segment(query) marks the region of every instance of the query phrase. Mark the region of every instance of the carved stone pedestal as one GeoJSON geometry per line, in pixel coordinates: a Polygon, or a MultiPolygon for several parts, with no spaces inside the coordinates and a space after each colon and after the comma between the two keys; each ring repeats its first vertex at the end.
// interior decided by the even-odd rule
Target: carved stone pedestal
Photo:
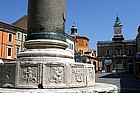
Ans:
{"type": "Polygon", "coordinates": [[[95,84],[94,72],[94,68],[93,66],[88,64],[74,63],[31,63],[18,62],[14,63],[5,63],[4,67],[1,64],[0,69],[0,77],[4,78],[1,78],[0,87],[5,87],[24,88],[66,88],[81,87],[85,87],[94,86],[95,84]]]}
{"type": "MultiPolygon", "coordinates": [[[[11,91],[16,92],[23,92],[29,90],[34,89],[33,92],[36,92],[38,88],[43,90],[38,90],[41,92],[45,92],[53,90],[61,90],[65,92],[72,89],[72,93],[77,89],[82,92],[89,91],[89,87],[92,92],[97,92],[99,91],[93,88],[98,86],[95,83],[95,74],[94,65],[91,64],[77,63],[74,62],[74,54],[67,50],[68,48],[67,39],[65,34],[66,12],[66,0],[28,0],[28,23],[27,36],[25,44],[26,51],[19,53],[16,61],[9,63],[4,63],[4,65],[0,65],[0,87],[3,91],[8,91],[10,90],[3,90],[3,86],[4,87],[10,88],[17,88],[11,91]]],[[[116,92],[116,87],[112,88],[108,91],[108,86],[107,86],[105,91],[103,87],[103,91],[116,92]]]]}
{"type": "Polygon", "coordinates": [[[95,74],[94,65],[91,64],[77,63],[74,62],[73,55],[64,49],[63,48],[67,46],[67,43],[62,41],[54,40],[44,40],[38,39],[40,40],[31,40],[26,42],[26,48],[30,47],[26,51],[22,52],[18,55],[17,61],[14,63],[5,63],[4,67],[1,64],[0,68],[1,72],[0,73],[0,77],[3,77],[3,79],[0,79],[2,81],[0,84],[1,87],[5,87],[24,88],[44,88],[51,89],[66,88],[83,87],[87,87],[94,86],[95,84],[95,74]]]}

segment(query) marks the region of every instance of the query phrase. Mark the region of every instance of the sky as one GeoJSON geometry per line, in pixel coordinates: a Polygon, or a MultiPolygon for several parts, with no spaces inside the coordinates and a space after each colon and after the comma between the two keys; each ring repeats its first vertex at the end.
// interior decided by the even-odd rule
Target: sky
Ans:
{"type": "MultiPolygon", "coordinates": [[[[123,25],[123,30],[122,30],[125,40],[128,40],[135,39],[137,32],[138,27],[140,24],[140,11],[139,13],[140,7],[139,9],[140,1],[138,0],[129,0],[131,1],[125,0],[94,0],[67,0],[66,3],[66,27],[65,32],[69,34],[70,33],[70,29],[72,26],[74,22],[77,27],[79,36],[80,35],[85,36],[89,38],[89,49],[93,49],[97,50],[97,41],[110,41],[112,38],[114,33],[113,26],[115,22],[116,17],[118,13],[118,15],[123,25]]],[[[14,22],[24,15],[26,14],[27,15],[28,0],[1,0],[0,9],[0,21],[5,22],[10,24],[14,22]]]]}

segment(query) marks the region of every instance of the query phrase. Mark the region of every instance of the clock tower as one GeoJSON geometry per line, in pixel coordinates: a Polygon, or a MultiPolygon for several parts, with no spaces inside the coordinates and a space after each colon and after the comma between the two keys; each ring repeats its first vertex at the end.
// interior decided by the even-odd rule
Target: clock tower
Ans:
{"type": "Polygon", "coordinates": [[[118,15],[117,15],[114,26],[113,25],[114,29],[114,37],[111,39],[114,41],[118,41],[119,42],[124,40],[124,38],[122,34],[122,28],[123,24],[122,26],[119,16],[118,18],[118,15]]]}

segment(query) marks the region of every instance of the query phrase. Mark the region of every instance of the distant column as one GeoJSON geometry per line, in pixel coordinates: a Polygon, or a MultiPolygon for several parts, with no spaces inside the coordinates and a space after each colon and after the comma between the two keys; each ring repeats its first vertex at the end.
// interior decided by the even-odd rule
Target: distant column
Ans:
{"type": "Polygon", "coordinates": [[[28,33],[27,40],[42,39],[51,39],[65,41],[65,33],[66,11],[66,0],[28,0],[28,33]]]}

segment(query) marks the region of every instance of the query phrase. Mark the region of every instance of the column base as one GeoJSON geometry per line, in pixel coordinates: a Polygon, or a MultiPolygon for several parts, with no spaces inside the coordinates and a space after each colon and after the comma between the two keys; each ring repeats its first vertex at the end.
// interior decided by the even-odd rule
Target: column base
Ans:
{"type": "Polygon", "coordinates": [[[5,63],[5,65],[0,65],[0,87],[22,88],[27,89],[32,88],[57,89],[62,88],[87,87],[94,86],[95,84],[95,74],[94,65],[89,64],[75,63],[65,63],[55,62],[50,63],[40,62],[28,62],[28,63],[21,61],[23,62],[9,63],[5,63]]]}
{"type": "Polygon", "coordinates": [[[21,93],[32,93],[36,94],[35,93],[39,94],[43,93],[42,94],[46,93],[44,94],[51,93],[71,93],[69,94],[74,93],[85,93],[83,94],[88,93],[118,93],[118,89],[117,86],[110,84],[96,83],[93,87],[89,87],[77,88],[72,88],[56,89],[14,89],[4,88],[0,88],[0,93],[15,93],[13,94],[18,93],[18,94],[21,93]]]}

